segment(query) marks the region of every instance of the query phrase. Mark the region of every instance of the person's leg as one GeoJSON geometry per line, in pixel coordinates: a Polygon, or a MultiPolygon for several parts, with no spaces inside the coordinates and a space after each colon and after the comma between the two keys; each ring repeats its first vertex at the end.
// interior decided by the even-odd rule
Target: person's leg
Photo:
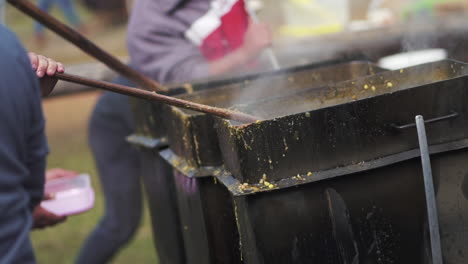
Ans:
{"type": "Polygon", "coordinates": [[[58,4],[60,8],[64,14],[69,23],[75,27],[77,27],[81,26],[81,23],[75,8],[74,4],[72,0],[58,0],[58,4]]]}
{"type": "Polygon", "coordinates": [[[106,205],[105,214],[83,246],[77,260],[79,264],[84,263],[88,264],[108,262],[126,242],[128,242],[138,228],[141,219],[142,201],[138,153],[132,146],[125,141],[126,136],[133,132],[133,127],[129,102],[126,96],[106,92],[100,99],[94,111],[90,122],[89,141],[96,163],[104,192],[106,205]]]}
{"type": "MultiPolygon", "coordinates": [[[[47,13],[49,12],[55,0],[38,0],[38,6],[39,8],[47,13]]],[[[44,27],[41,23],[37,22],[35,22],[35,26],[34,27],[36,36],[41,35],[42,35],[44,31],[44,27]]]]}

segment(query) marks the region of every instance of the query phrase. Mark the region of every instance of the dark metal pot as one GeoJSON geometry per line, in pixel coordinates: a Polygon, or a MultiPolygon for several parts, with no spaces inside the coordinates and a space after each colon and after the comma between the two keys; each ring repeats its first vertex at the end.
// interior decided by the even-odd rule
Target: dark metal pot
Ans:
{"type": "MultiPolygon", "coordinates": [[[[213,176],[222,164],[213,118],[207,115],[179,109],[175,107],[166,107],[165,118],[170,148],[161,152],[162,156],[173,166],[177,192],[177,198],[187,257],[190,263],[242,263],[239,238],[236,219],[234,212],[233,198],[227,189],[213,176]]],[[[213,105],[226,107],[239,102],[253,102],[269,97],[275,97],[303,89],[321,86],[326,84],[372,74],[382,70],[366,62],[353,62],[310,69],[297,70],[249,81],[228,84],[214,89],[209,89],[191,94],[178,96],[187,100],[213,105]]]]}
{"type": "Polygon", "coordinates": [[[453,207],[459,204],[466,205],[461,186],[468,169],[465,161],[468,144],[468,110],[465,106],[468,96],[468,69],[464,64],[452,61],[444,61],[396,71],[384,72],[354,80],[330,85],[321,89],[302,91],[290,96],[238,108],[251,114],[266,117],[264,121],[246,125],[217,120],[219,140],[226,170],[218,174],[218,178],[230,191],[234,197],[244,259],[248,263],[428,263],[427,242],[425,238],[427,223],[424,191],[416,131],[414,127],[414,115],[423,115],[427,121],[428,139],[434,162],[434,175],[439,185],[439,199],[443,252],[447,263],[455,263],[467,251],[466,240],[458,234],[467,221],[458,216],[468,213],[466,206],[453,207]]]}

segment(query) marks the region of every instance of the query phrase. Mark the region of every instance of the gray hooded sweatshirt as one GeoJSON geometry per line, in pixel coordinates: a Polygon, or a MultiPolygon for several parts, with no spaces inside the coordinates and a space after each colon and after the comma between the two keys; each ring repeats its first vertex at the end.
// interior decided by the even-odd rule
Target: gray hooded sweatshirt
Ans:
{"type": "Polygon", "coordinates": [[[209,76],[208,75],[208,65],[198,46],[191,41],[186,36],[186,32],[196,20],[206,14],[210,8],[210,0],[190,0],[186,1],[174,0],[139,0],[135,3],[129,23],[127,39],[127,43],[132,66],[144,74],[162,83],[167,83],[191,81],[209,76]]]}

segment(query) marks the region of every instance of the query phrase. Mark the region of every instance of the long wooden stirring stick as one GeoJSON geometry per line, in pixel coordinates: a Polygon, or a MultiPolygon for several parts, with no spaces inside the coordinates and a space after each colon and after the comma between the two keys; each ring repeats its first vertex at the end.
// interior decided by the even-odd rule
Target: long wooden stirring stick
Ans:
{"type": "Polygon", "coordinates": [[[253,123],[260,119],[250,115],[236,111],[229,110],[196,103],[172,97],[152,92],[146,91],[136,88],[102,81],[94,80],[74,75],[62,73],[55,73],[54,77],[61,80],[69,82],[81,84],[114,92],[139,98],[157,101],[170,105],[179,107],[220,117],[225,119],[232,120],[244,123],[253,123]]]}
{"type": "Polygon", "coordinates": [[[259,118],[239,112],[195,103],[155,93],[156,92],[168,92],[167,88],[139,73],[121,62],[113,56],[97,46],[78,32],[67,26],[30,3],[26,0],[6,0],[21,11],[35,19],[59,35],[72,43],[85,52],[102,62],[109,67],[124,76],[145,88],[155,92],[150,92],[131,87],[94,80],[68,74],[60,73],[56,73],[55,77],[62,80],[90,86],[140,98],[158,101],[167,104],[183,108],[218,116],[227,119],[247,123],[256,122],[259,118]]]}
{"type": "Polygon", "coordinates": [[[26,0],[7,0],[10,4],[39,22],[76,46],[86,53],[90,55],[125,77],[134,82],[145,89],[158,92],[167,92],[169,89],[134,70],[120,61],[112,55],[108,53],[89,40],[81,34],[56,19],[40,9],[33,4],[26,0]]]}

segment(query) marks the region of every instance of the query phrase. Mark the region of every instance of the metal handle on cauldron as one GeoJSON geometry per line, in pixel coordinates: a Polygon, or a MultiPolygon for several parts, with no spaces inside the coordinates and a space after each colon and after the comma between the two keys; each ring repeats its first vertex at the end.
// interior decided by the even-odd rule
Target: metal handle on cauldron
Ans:
{"type": "MultiPolygon", "coordinates": [[[[433,123],[450,119],[458,117],[459,115],[457,112],[453,111],[450,114],[443,116],[430,119],[424,121],[425,124],[433,123]]],[[[392,128],[399,130],[401,130],[409,128],[416,127],[416,123],[412,123],[408,124],[399,126],[395,124],[391,124],[392,128]]]]}

